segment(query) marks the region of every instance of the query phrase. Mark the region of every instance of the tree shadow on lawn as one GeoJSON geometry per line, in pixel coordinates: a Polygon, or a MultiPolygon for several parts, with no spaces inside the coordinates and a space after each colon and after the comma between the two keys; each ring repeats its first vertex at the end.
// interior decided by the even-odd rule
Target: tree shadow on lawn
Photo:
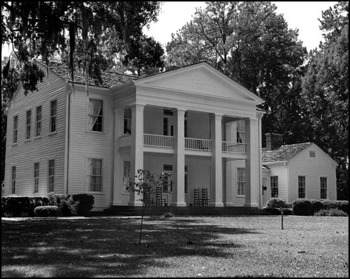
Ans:
{"type": "Polygon", "coordinates": [[[234,250],[244,246],[236,244],[231,240],[224,239],[224,235],[239,235],[257,233],[253,230],[231,227],[224,227],[205,221],[200,218],[168,218],[164,219],[154,218],[144,219],[142,239],[142,244],[138,246],[140,225],[140,219],[122,219],[118,218],[98,219],[53,219],[43,220],[35,219],[14,222],[2,221],[2,277],[37,277],[39,269],[47,269],[47,274],[39,277],[82,277],[105,276],[141,276],[147,273],[147,268],[171,268],[166,261],[167,257],[174,257],[199,256],[221,258],[232,257],[234,250]]]}

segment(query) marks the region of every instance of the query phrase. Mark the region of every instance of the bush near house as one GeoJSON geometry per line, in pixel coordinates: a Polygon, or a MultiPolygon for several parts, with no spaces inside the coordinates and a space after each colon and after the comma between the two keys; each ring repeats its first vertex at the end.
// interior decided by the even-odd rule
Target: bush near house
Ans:
{"type": "Polygon", "coordinates": [[[34,209],[34,212],[36,216],[40,217],[44,217],[57,216],[58,211],[58,207],[56,206],[52,206],[53,205],[49,206],[39,206],[34,209]]]}
{"type": "Polygon", "coordinates": [[[347,201],[334,201],[326,200],[304,199],[298,199],[293,202],[293,214],[298,215],[310,216],[313,215],[321,210],[337,209],[342,211],[348,214],[348,206],[349,202],[347,201]]]}
{"type": "Polygon", "coordinates": [[[41,206],[57,206],[57,216],[70,216],[79,215],[86,216],[93,207],[94,201],[94,196],[87,194],[75,194],[66,196],[62,194],[50,194],[49,197],[33,196],[35,197],[15,196],[9,196],[1,198],[1,217],[22,217],[29,216],[27,217],[41,216],[36,214],[35,213],[35,208],[41,206]]]}
{"type": "Polygon", "coordinates": [[[348,216],[348,214],[343,211],[336,208],[333,208],[329,209],[323,209],[315,213],[314,216],[348,216]]]}
{"type": "Polygon", "coordinates": [[[280,198],[273,198],[269,200],[268,201],[266,205],[263,209],[264,212],[276,215],[280,215],[282,210],[284,215],[290,215],[293,213],[291,209],[291,204],[289,204],[284,200],[280,198]]]}

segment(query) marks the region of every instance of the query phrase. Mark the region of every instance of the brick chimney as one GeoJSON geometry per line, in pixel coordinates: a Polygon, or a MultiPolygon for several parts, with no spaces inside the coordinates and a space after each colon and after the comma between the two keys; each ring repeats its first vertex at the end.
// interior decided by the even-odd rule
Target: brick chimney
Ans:
{"type": "Polygon", "coordinates": [[[266,149],[270,151],[273,150],[278,149],[283,143],[283,136],[282,134],[272,133],[267,133],[265,134],[266,140],[266,149]]]}

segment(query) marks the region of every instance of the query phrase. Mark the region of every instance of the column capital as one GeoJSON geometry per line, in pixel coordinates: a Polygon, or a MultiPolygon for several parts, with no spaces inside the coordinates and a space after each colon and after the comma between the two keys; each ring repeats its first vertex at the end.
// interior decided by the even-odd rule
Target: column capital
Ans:
{"type": "Polygon", "coordinates": [[[225,115],[221,113],[215,113],[217,112],[213,113],[210,113],[209,115],[211,118],[220,119],[225,115]]]}
{"type": "Polygon", "coordinates": [[[131,106],[131,109],[134,110],[139,110],[140,111],[144,109],[145,105],[143,104],[135,104],[131,106]]]}

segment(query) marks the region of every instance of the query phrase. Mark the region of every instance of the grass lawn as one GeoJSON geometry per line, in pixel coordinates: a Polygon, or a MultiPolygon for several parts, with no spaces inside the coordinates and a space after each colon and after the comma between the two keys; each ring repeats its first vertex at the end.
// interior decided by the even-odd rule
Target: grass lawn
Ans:
{"type": "Polygon", "coordinates": [[[284,229],[281,231],[281,216],[238,216],[236,217],[179,217],[163,218],[155,217],[144,219],[144,228],[142,245],[138,245],[139,238],[140,218],[107,217],[75,218],[2,218],[2,277],[178,277],[349,277],[349,256],[348,217],[324,217],[284,216],[284,229]]]}

